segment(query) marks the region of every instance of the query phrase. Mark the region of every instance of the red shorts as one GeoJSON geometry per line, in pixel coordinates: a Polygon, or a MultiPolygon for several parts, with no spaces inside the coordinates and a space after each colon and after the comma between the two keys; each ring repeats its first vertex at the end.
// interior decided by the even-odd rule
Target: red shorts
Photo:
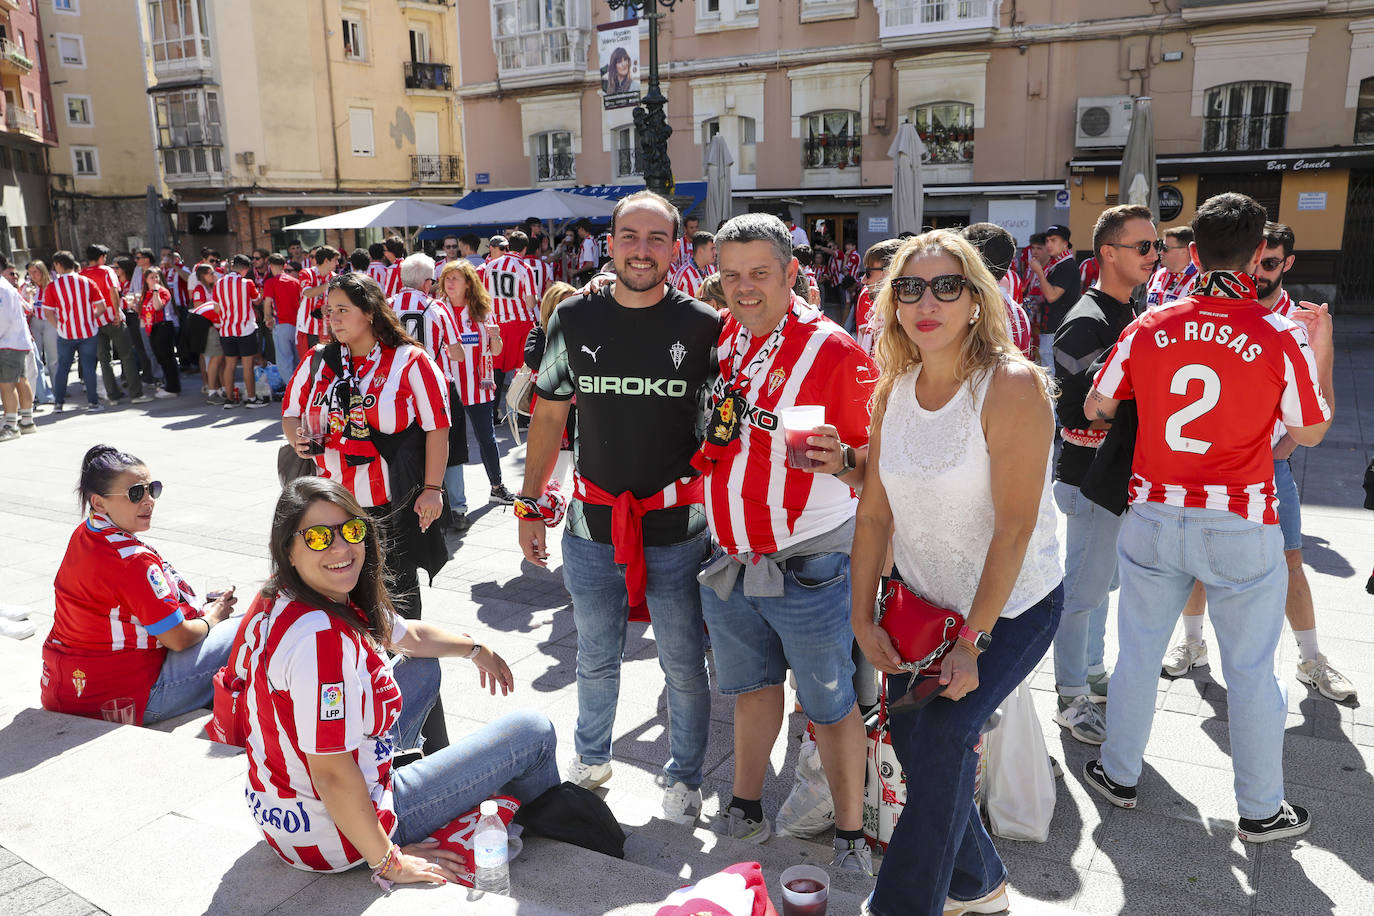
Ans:
{"type": "Polygon", "coordinates": [[[496,371],[513,372],[524,364],[524,348],[527,337],[534,325],[533,321],[500,322],[499,326],[502,342],[502,352],[494,357],[493,367],[496,371]]]}

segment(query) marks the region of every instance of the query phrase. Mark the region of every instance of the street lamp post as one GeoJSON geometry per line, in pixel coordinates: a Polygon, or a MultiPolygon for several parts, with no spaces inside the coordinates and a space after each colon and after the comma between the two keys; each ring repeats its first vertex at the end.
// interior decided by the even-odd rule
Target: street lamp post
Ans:
{"type": "Polygon", "coordinates": [[[633,114],[645,182],[648,189],[671,198],[672,171],[668,150],[668,141],[672,131],[665,114],[666,97],[661,92],[658,69],[658,22],[665,14],[662,10],[671,11],[679,0],[607,0],[609,7],[614,10],[642,7],[641,15],[649,21],[649,46],[648,89],[640,105],[634,109],[633,114]]]}

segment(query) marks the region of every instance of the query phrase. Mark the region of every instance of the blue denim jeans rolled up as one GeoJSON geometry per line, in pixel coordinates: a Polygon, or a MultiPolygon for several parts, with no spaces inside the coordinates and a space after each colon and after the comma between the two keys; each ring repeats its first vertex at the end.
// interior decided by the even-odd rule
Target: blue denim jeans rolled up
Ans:
{"type": "MultiPolygon", "coordinates": [[[[669,759],[663,770],[667,778],[697,788],[701,782],[709,726],[710,688],[705,656],[704,628],[696,573],[709,552],[709,532],[704,532],[679,544],[644,547],[647,570],[646,602],[652,623],[659,664],[664,673],[667,690],[669,759]]],[[[564,584],[572,598],[578,639],[577,668],[578,716],[574,748],[583,761],[592,765],[611,761],[612,733],[618,699],[629,607],[623,566],[614,563],[614,546],[573,536],[565,531],[562,542],[564,584]]]]}
{"type": "MultiPolygon", "coordinates": [[[[890,719],[892,746],[906,774],[906,802],[881,867],[870,903],[874,916],[912,916],[943,913],[946,897],[968,901],[990,893],[1008,875],[974,804],[974,779],[978,756],[975,748],[985,721],[1042,660],[1059,623],[1064,591],[1060,585],[1021,615],[995,623],[991,647],[978,658],[979,686],[957,702],[938,697],[920,710],[890,719]]],[[[889,703],[906,693],[908,677],[888,677],[889,703]]]]}
{"type": "Polygon", "coordinates": [[[1056,480],[1052,489],[1056,504],[1066,518],[1064,586],[1064,606],[1054,644],[1055,683],[1061,696],[1073,697],[1089,694],[1087,678],[1090,668],[1103,665],[1110,591],[1117,574],[1116,541],[1123,519],[1088,499],[1078,487],[1056,480]]]}
{"type": "Polygon", "coordinates": [[[1274,659],[1284,620],[1288,577],[1279,525],[1261,525],[1224,510],[1177,507],[1148,502],[1129,507],[1117,544],[1121,585],[1118,612],[1119,651],[1109,690],[1107,739],[1102,748],[1102,767],[1113,781],[1131,787],[1138,782],[1155,711],[1160,665],[1194,580],[1206,585],[1208,613],[1213,625],[1227,689],[1231,754],[1239,816],[1258,819],[1273,816],[1283,799],[1282,747],[1287,706],[1286,690],[1274,672],[1274,659]]]}

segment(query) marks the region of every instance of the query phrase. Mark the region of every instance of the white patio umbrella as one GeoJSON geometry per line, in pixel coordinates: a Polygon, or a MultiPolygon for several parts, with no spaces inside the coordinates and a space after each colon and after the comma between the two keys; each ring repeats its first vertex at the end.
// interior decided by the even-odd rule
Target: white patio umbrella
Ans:
{"type": "Polygon", "coordinates": [[[889,228],[889,237],[895,237],[904,232],[918,233],[922,230],[923,207],[923,191],[920,167],[925,150],[915,126],[905,121],[899,128],[888,153],[893,162],[892,222],[889,228]]]}
{"type": "Polygon", "coordinates": [[[449,206],[442,219],[429,221],[429,225],[442,226],[486,225],[503,223],[515,224],[529,217],[545,220],[564,220],[609,217],[614,209],[615,201],[589,195],[572,193],[545,188],[468,210],[449,206]]]}
{"type": "Polygon", "coordinates": [[[404,226],[408,234],[410,227],[433,225],[442,219],[448,218],[454,212],[452,207],[414,198],[397,198],[358,208],[308,220],[285,228],[289,230],[304,229],[350,229],[395,226],[404,226]]]}
{"type": "Polygon", "coordinates": [[[1121,203],[1142,205],[1150,208],[1157,224],[1159,216],[1157,169],[1150,97],[1139,97],[1134,100],[1131,123],[1119,173],[1119,199],[1121,203]]]}
{"type": "Polygon", "coordinates": [[[712,139],[708,148],[706,160],[706,175],[707,187],[704,205],[704,221],[707,231],[715,232],[723,222],[730,219],[733,215],[731,168],[734,161],[724,137],[718,134],[712,139]]]}

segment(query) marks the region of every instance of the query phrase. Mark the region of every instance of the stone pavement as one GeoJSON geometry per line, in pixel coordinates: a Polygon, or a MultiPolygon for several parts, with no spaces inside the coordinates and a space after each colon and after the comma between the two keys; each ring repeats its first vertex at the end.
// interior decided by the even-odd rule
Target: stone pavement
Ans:
{"type": "MultiPolygon", "coordinates": [[[[0,601],[30,605],[40,635],[22,642],[0,641],[0,912],[262,912],[345,908],[372,912],[450,908],[460,897],[410,890],[376,902],[356,874],[315,878],[270,861],[235,796],[242,783],[243,757],[192,738],[193,724],[167,735],[36,713],[39,644],[52,619],[52,578],[78,516],[73,488],[81,455],[92,443],[109,442],[143,457],[167,487],[148,537],[192,582],[232,581],[247,594],[267,573],[266,531],[278,488],[274,472],[280,427],[274,411],[221,411],[185,398],[88,416],[80,411],[40,417],[41,433],[0,447],[0,601]]],[[[1285,759],[1289,798],[1312,809],[1316,825],[1301,840],[1249,847],[1236,840],[1224,683],[1219,664],[1173,682],[1163,681],[1137,811],[1112,809],[1084,788],[1080,772],[1096,750],[1075,742],[1052,723],[1053,677],[1048,657],[1031,681],[1049,749],[1064,765],[1052,835],[1046,844],[998,841],[1012,877],[1014,912],[1301,914],[1374,912],[1374,779],[1374,717],[1365,706],[1332,704],[1292,679],[1297,648],[1285,637],[1277,663],[1291,695],[1285,759]]],[[[625,863],[577,858],[555,844],[535,842],[512,869],[518,905],[488,900],[475,911],[545,913],[649,912],[665,891],[755,852],[775,882],[776,869],[825,850],[783,838],[745,849],[653,819],[655,773],[666,755],[664,695],[649,628],[632,624],[616,731],[616,761],[609,802],[632,832],[625,863]]],[[[424,593],[426,618],[485,637],[512,665],[518,690],[506,700],[482,694],[465,662],[445,661],[444,699],[453,732],[463,733],[518,705],[535,705],[556,723],[563,758],[571,754],[576,708],[572,613],[558,570],[558,543],[548,572],[524,564],[515,544],[513,519],[507,508],[479,507],[450,564],[424,593]]],[[[1338,317],[1337,420],[1321,448],[1300,451],[1294,465],[1304,502],[1305,554],[1325,653],[1370,696],[1374,688],[1374,599],[1362,588],[1374,561],[1374,516],[1362,507],[1361,474],[1374,453],[1374,319],[1338,317]]],[[[704,790],[708,814],[730,797],[731,702],[715,696],[704,790]]],[[[764,808],[774,812],[788,790],[803,721],[793,714],[775,752],[764,808]]],[[[853,905],[865,888],[838,881],[835,912],[853,905]]],[[[507,484],[518,484],[521,452],[513,448],[505,463],[507,484]]],[[[468,467],[468,494],[486,493],[481,466],[468,467]]],[[[1114,657],[1115,627],[1110,626],[1108,660],[1114,657]]]]}

